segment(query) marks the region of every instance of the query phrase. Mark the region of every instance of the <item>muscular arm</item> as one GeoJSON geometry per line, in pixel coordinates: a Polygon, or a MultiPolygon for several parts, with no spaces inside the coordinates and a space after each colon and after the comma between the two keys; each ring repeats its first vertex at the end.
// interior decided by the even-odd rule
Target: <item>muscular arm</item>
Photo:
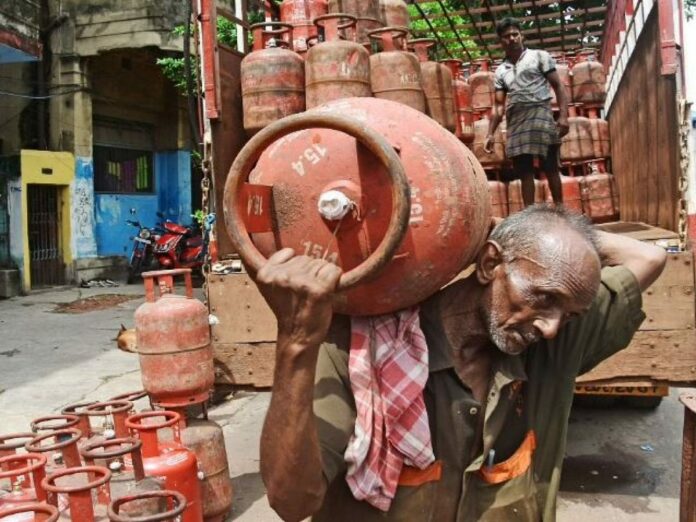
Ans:
{"type": "Polygon", "coordinates": [[[256,276],[256,282],[278,320],[278,334],[273,393],[261,435],[261,475],[266,486],[270,504],[283,520],[299,521],[314,513],[321,507],[327,486],[323,473],[320,448],[313,410],[314,377],[319,347],[327,332],[332,316],[331,296],[340,276],[340,269],[330,263],[305,257],[294,257],[292,250],[286,249],[274,254],[256,276]]]}
{"type": "Polygon", "coordinates": [[[555,92],[558,104],[559,105],[560,117],[567,118],[568,116],[568,102],[569,104],[568,94],[562,83],[558,72],[554,70],[545,76],[555,92]]]}
{"type": "Polygon", "coordinates": [[[488,134],[489,138],[493,136],[503,118],[505,109],[506,95],[505,91],[501,90],[496,90],[495,95],[495,101],[492,113],[488,134]]]}
{"type": "Polygon", "coordinates": [[[646,290],[660,275],[665,265],[667,257],[664,249],[651,244],[620,235],[600,231],[596,233],[599,241],[599,248],[603,266],[615,266],[622,265],[633,273],[642,291],[646,290]]]}

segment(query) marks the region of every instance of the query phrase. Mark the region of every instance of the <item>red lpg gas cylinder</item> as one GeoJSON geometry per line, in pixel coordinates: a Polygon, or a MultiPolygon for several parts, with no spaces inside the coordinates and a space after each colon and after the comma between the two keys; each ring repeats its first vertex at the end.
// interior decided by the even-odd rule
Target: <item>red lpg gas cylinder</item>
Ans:
{"type": "Polygon", "coordinates": [[[471,152],[453,135],[425,115],[400,103],[370,98],[356,98],[336,101],[304,114],[285,119],[250,141],[235,160],[227,179],[224,198],[225,222],[233,243],[247,266],[257,270],[274,251],[291,246],[296,252],[332,261],[344,269],[335,306],[337,312],[356,315],[374,315],[392,312],[418,303],[449,281],[469,263],[485,239],[490,218],[490,203],[485,174],[471,152]]]}
{"type": "Polygon", "coordinates": [[[591,133],[593,144],[594,159],[602,159],[610,157],[611,153],[609,124],[606,120],[599,118],[598,111],[596,108],[589,108],[587,111],[591,126],[591,133]]]}
{"type": "Polygon", "coordinates": [[[203,475],[202,490],[203,514],[206,522],[223,522],[231,509],[233,498],[232,484],[229,473],[227,456],[222,428],[213,421],[205,420],[193,420],[188,422],[188,426],[182,430],[181,440],[183,445],[195,453],[198,463],[198,468],[203,475]]]}
{"type": "Polygon", "coordinates": [[[474,122],[474,140],[472,146],[473,152],[483,167],[487,169],[500,169],[503,165],[506,159],[504,134],[505,128],[502,121],[499,125],[494,135],[494,140],[491,153],[490,154],[485,151],[485,142],[489,131],[490,121],[487,112],[481,115],[481,118],[474,122]]]}
{"type": "Polygon", "coordinates": [[[185,496],[187,503],[185,511],[182,517],[182,522],[203,522],[203,517],[201,493],[201,486],[196,456],[193,452],[182,445],[180,430],[181,417],[178,413],[170,411],[142,412],[132,416],[127,421],[128,427],[136,433],[142,442],[142,453],[144,460],[145,474],[150,477],[164,479],[165,488],[180,492],[185,496]],[[170,427],[172,434],[172,439],[166,442],[159,438],[158,431],[170,427]],[[153,419],[164,419],[160,421],[153,421],[153,419]]]}
{"type": "Polygon", "coordinates": [[[59,495],[68,495],[68,510],[60,516],[60,521],[87,522],[101,522],[106,520],[106,507],[110,501],[109,482],[111,474],[108,469],[96,466],[86,466],[61,469],[45,477],[41,484],[48,495],[48,502],[56,507],[59,495]]]}
{"type": "Polygon", "coordinates": [[[410,25],[410,16],[406,2],[402,0],[379,0],[380,13],[380,17],[387,26],[408,28],[410,25]]]}
{"type": "Polygon", "coordinates": [[[569,107],[569,131],[562,139],[560,150],[561,161],[575,163],[593,159],[594,155],[594,150],[592,138],[592,125],[589,119],[578,114],[578,104],[571,104],[569,107]]]}
{"type": "Polygon", "coordinates": [[[47,496],[41,484],[46,475],[45,468],[47,461],[46,456],[36,453],[27,453],[19,455],[10,455],[0,458],[0,517],[10,509],[38,501],[43,502],[47,500],[47,496]],[[2,486],[7,482],[7,488],[2,486]]]}
{"type": "Polygon", "coordinates": [[[173,520],[178,521],[181,514],[185,511],[187,504],[186,498],[181,493],[170,490],[165,490],[161,491],[151,491],[134,494],[119,498],[115,500],[109,505],[108,512],[109,520],[113,522],[157,522],[173,520]],[[155,513],[139,515],[135,518],[136,515],[132,515],[134,505],[139,506],[144,502],[151,503],[154,501],[163,506],[155,513]],[[167,507],[171,501],[173,508],[167,507]]]}
{"type": "Polygon", "coordinates": [[[347,37],[364,46],[369,46],[369,40],[368,33],[385,25],[381,17],[379,0],[329,0],[328,5],[328,11],[332,14],[346,14],[356,18],[356,22],[355,26],[348,26],[354,28],[352,31],[344,31],[347,37]],[[347,34],[354,33],[352,37],[347,34]]]}
{"type": "MultiPolygon", "coordinates": [[[[518,180],[511,181],[508,185],[509,214],[512,214],[525,208],[522,193],[522,189],[521,180],[517,179],[518,180]]],[[[545,200],[545,189],[542,181],[535,179],[535,203],[543,203],[545,200]]]]}
{"type": "Polygon", "coordinates": [[[78,467],[82,464],[78,449],[78,444],[82,437],[82,432],[74,428],[52,431],[36,437],[26,444],[27,451],[34,453],[46,453],[50,455],[56,452],[60,452],[58,456],[53,456],[47,466],[47,472],[50,473],[57,469],[65,467],[78,467]],[[53,444],[45,444],[44,441],[53,441],[53,444]]]}
{"type": "Polygon", "coordinates": [[[51,505],[44,503],[31,503],[16,507],[0,514],[0,522],[57,522],[59,518],[59,513],[57,508],[51,505]]]}
{"type": "Polygon", "coordinates": [[[355,17],[343,14],[321,16],[315,19],[315,25],[323,27],[325,41],[314,46],[308,51],[305,62],[306,96],[306,105],[308,109],[327,102],[338,99],[359,96],[370,97],[372,93],[370,85],[370,65],[369,52],[361,45],[353,41],[340,39],[339,30],[354,26],[357,21],[355,17]]]}
{"type": "Polygon", "coordinates": [[[328,10],[327,0],[284,0],[280,7],[280,16],[281,22],[289,23],[293,26],[292,37],[292,46],[295,52],[302,55],[309,49],[308,42],[318,36],[318,30],[312,21],[318,17],[327,14],[328,10]]]}
{"type": "Polygon", "coordinates": [[[454,99],[454,92],[452,86],[452,74],[447,66],[430,60],[429,55],[429,49],[434,45],[435,41],[431,39],[418,39],[408,41],[408,47],[414,51],[420,62],[423,88],[425,95],[428,115],[449,131],[456,132],[457,124],[457,118],[454,99]]]}
{"type": "Polygon", "coordinates": [[[616,183],[613,175],[606,172],[603,164],[591,164],[592,174],[582,177],[581,184],[584,212],[594,223],[600,223],[619,220],[619,198],[616,183]]]}
{"type": "Polygon", "coordinates": [[[41,417],[33,420],[30,425],[31,430],[36,434],[39,433],[49,433],[55,431],[77,427],[80,423],[80,419],[79,415],[65,414],[53,415],[41,417]]]}
{"type": "Polygon", "coordinates": [[[481,59],[474,62],[475,72],[472,73],[469,79],[472,93],[472,107],[474,111],[486,111],[492,108],[495,103],[495,74],[489,70],[490,66],[490,62],[485,59],[481,59]]]}
{"type": "Polygon", "coordinates": [[[472,143],[475,137],[474,126],[474,118],[472,104],[472,95],[471,86],[468,79],[468,75],[470,68],[470,64],[464,64],[459,73],[459,79],[464,83],[464,88],[456,92],[456,99],[459,115],[460,125],[462,132],[460,139],[464,142],[468,144],[472,143]]]}
{"type": "Polygon", "coordinates": [[[178,269],[143,273],[147,300],[135,312],[136,337],[143,385],[156,406],[178,408],[207,401],[214,382],[213,353],[211,343],[207,308],[198,300],[193,298],[193,291],[190,269],[178,269]],[[173,294],[173,277],[179,275],[185,276],[186,295],[173,294]],[[155,278],[157,282],[159,296],[155,296],[155,278]]]}
{"type": "Polygon", "coordinates": [[[494,217],[506,218],[509,215],[508,192],[506,184],[498,180],[489,180],[488,184],[491,201],[492,215],[494,217]]]}
{"type": "MultiPolygon", "coordinates": [[[[24,433],[13,433],[4,435],[0,435],[0,457],[18,454],[20,450],[24,448],[26,443],[28,442],[36,436],[36,434],[31,432],[26,432],[24,433]]],[[[4,468],[0,468],[0,470],[4,468]]]]}
{"type": "Polygon", "coordinates": [[[305,77],[304,62],[298,54],[282,47],[282,37],[287,34],[292,34],[292,25],[278,22],[265,22],[251,27],[254,38],[254,49],[241,62],[241,83],[244,127],[248,134],[254,134],[267,125],[283,117],[304,111],[305,107],[305,77]],[[267,29],[268,25],[276,29],[267,29]]]}
{"type": "Polygon", "coordinates": [[[453,79],[452,84],[454,103],[455,113],[454,117],[455,121],[455,135],[462,140],[462,123],[460,115],[468,98],[470,98],[469,85],[459,77],[462,61],[457,59],[445,59],[440,62],[449,68],[453,79]]]}
{"type": "Polygon", "coordinates": [[[426,103],[422,83],[420,63],[413,54],[401,50],[403,46],[402,42],[409,32],[404,28],[392,27],[386,27],[369,32],[370,38],[380,42],[383,51],[370,56],[370,75],[371,89],[375,98],[386,99],[405,104],[421,112],[426,112],[426,103]]]}
{"type": "Polygon", "coordinates": [[[584,104],[588,106],[597,107],[603,105],[606,98],[606,75],[603,64],[596,59],[596,55],[594,49],[584,49],[578,53],[575,65],[572,68],[572,90],[573,102],[584,104]]]}

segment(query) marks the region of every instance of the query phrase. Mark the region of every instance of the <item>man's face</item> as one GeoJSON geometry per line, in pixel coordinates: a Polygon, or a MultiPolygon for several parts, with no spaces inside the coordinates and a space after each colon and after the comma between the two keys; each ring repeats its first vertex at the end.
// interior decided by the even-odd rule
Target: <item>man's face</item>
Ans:
{"type": "Polygon", "coordinates": [[[519,29],[515,27],[507,27],[500,36],[500,42],[503,49],[507,54],[519,52],[523,49],[524,37],[519,29]]]}
{"type": "Polygon", "coordinates": [[[598,258],[591,246],[574,233],[561,234],[548,234],[541,238],[539,251],[533,255],[516,257],[510,261],[501,263],[496,269],[495,277],[488,286],[487,293],[482,312],[491,340],[504,353],[515,355],[524,351],[527,347],[543,338],[552,340],[567,321],[586,312],[592,304],[600,283],[600,266],[598,258]]]}

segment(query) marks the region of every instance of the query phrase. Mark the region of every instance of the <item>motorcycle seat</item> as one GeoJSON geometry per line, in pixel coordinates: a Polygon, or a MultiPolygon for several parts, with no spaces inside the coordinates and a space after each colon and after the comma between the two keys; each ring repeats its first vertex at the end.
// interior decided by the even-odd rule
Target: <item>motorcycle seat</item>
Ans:
{"type": "Polygon", "coordinates": [[[202,237],[198,236],[199,237],[194,237],[186,239],[185,244],[187,248],[194,248],[202,245],[203,241],[202,237]]]}

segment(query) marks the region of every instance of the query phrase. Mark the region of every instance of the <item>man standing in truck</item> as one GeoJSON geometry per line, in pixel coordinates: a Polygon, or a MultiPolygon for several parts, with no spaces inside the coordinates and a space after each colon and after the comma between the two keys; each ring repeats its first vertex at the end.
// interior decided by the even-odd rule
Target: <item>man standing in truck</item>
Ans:
{"type": "Polygon", "coordinates": [[[559,158],[560,140],[568,131],[568,97],[556,69],[555,61],[547,51],[525,48],[520,22],[514,18],[506,17],[497,24],[496,31],[505,54],[505,59],[495,72],[495,103],[485,147],[487,152],[491,152],[495,132],[505,114],[507,121],[507,136],[506,155],[512,162],[515,173],[521,179],[523,200],[526,207],[535,203],[534,167],[539,166],[546,176],[554,203],[562,204],[562,189],[559,171],[559,158]],[[555,92],[559,108],[558,120],[554,121],[549,84],[555,92]]]}
{"type": "MultiPolygon", "coordinates": [[[[426,369],[404,364],[396,381],[378,369],[380,400],[388,413],[412,383],[411,374],[424,369],[427,381],[418,398],[423,401],[427,438],[385,416],[371,437],[365,437],[365,391],[356,384],[367,372],[355,373],[356,318],[332,315],[332,299],[341,270],[330,262],[296,255],[288,248],[274,254],[256,275],[256,282],[279,322],[273,392],[261,438],[261,470],[271,505],[284,520],[297,521],[311,515],[315,521],[341,522],[402,521],[407,522],[554,521],[575,378],[626,346],[643,320],[641,293],[660,275],[667,257],[663,249],[622,236],[595,231],[585,218],[558,206],[536,205],[514,214],[495,227],[479,253],[474,273],[432,295],[415,312],[417,330],[427,346],[426,369]],[[392,459],[392,467],[383,465],[394,446],[404,442],[430,456],[426,465],[415,466],[392,459]],[[367,465],[356,460],[356,444],[365,446],[378,457],[367,465]]],[[[383,333],[378,329],[369,349],[379,355],[383,333]]],[[[407,342],[419,343],[416,335],[407,342]]]]}

